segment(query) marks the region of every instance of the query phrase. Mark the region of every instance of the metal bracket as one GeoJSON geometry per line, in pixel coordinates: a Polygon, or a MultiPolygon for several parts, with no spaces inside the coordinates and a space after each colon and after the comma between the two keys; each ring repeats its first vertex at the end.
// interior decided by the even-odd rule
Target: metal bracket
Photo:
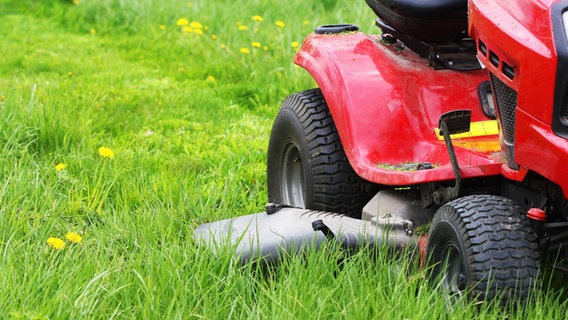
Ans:
{"type": "Polygon", "coordinates": [[[457,134],[470,131],[471,110],[456,110],[445,113],[440,116],[439,123],[440,134],[442,134],[447,148],[451,164],[454,172],[455,180],[455,187],[443,187],[433,192],[432,197],[434,202],[440,205],[458,197],[461,189],[461,180],[462,178],[454,148],[451,139],[451,134],[457,134]]]}
{"type": "Polygon", "coordinates": [[[281,204],[269,203],[265,205],[265,212],[269,215],[273,214],[277,212],[282,209],[287,208],[292,208],[294,207],[285,204],[281,204]]]}

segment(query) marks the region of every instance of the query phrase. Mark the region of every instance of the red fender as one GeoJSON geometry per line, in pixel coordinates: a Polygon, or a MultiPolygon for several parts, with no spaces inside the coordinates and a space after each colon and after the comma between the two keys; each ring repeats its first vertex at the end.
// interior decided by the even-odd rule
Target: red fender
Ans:
{"type": "Polygon", "coordinates": [[[464,72],[448,70],[435,70],[427,65],[427,61],[397,44],[389,45],[380,42],[378,37],[357,32],[353,33],[330,35],[309,34],[294,61],[311,74],[322,91],[334,120],[348,159],[357,174],[370,181],[380,184],[398,186],[411,185],[435,181],[454,180],[454,175],[444,142],[436,132],[440,115],[448,111],[463,109],[472,109],[472,132],[453,139],[462,176],[468,178],[500,174],[502,161],[499,150],[499,140],[496,130],[496,122],[490,120],[482,113],[477,91],[481,82],[487,80],[487,73],[483,70],[464,72]],[[433,169],[414,171],[403,171],[396,165],[427,162],[434,165],[433,169]]]}

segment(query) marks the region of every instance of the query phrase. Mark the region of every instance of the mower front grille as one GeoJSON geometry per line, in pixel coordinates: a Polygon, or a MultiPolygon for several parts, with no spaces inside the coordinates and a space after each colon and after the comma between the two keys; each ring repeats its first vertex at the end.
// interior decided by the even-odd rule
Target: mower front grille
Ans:
{"type": "Polygon", "coordinates": [[[494,75],[490,73],[491,77],[491,81],[499,114],[505,142],[509,145],[513,145],[515,134],[516,110],[518,93],[508,86],[494,75]]]}

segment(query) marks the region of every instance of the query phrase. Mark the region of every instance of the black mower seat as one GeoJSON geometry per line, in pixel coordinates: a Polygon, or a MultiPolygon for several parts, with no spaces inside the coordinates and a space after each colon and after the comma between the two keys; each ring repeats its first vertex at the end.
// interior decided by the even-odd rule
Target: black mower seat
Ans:
{"type": "Polygon", "coordinates": [[[452,40],[462,32],[467,30],[467,0],[366,0],[367,3],[383,22],[400,32],[408,35],[420,41],[447,41],[452,40]]]}

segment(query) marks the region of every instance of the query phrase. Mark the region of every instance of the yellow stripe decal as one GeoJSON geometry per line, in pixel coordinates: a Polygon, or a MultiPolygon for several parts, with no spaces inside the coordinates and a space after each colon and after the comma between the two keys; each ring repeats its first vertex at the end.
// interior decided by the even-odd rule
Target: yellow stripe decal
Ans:
{"type": "MultiPolygon", "coordinates": [[[[495,135],[499,134],[497,122],[496,120],[490,120],[486,121],[472,122],[470,125],[470,131],[465,133],[451,135],[452,140],[453,139],[468,138],[495,135]]],[[[435,132],[439,140],[445,139],[439,133],[439,129],[435,127],[435,132]]]]}

